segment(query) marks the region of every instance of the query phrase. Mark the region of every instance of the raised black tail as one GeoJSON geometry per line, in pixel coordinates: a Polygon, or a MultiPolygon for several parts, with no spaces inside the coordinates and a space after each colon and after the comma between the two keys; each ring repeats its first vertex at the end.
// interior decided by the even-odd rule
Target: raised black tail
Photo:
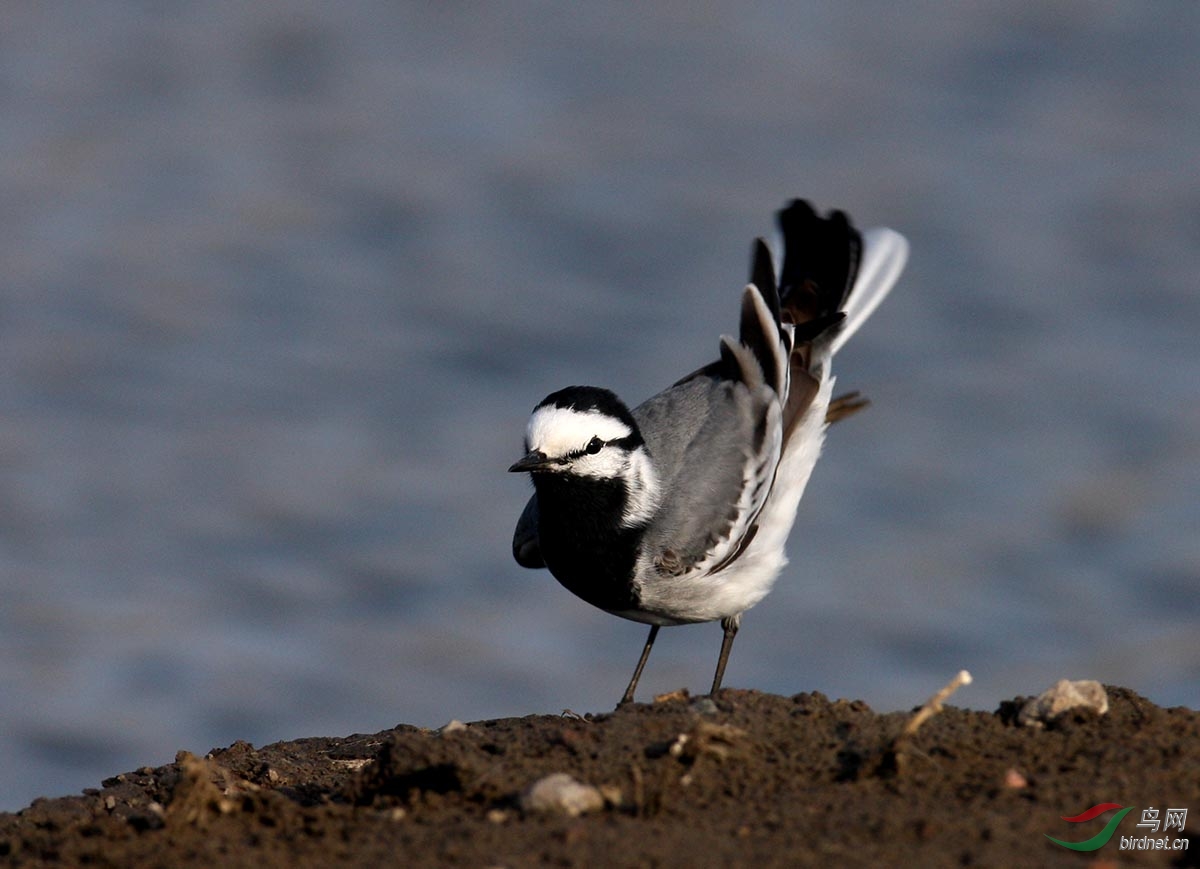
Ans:
{"type": "Polygon", "coordinates": [[[844,212],[835,210],[822,218],[805,200],[794,200],[777,214],[777,222],[784,239],[784,253],[778,288],[783,319],[799,326],[816,321],[831,320],[842,311],[857,278],[863,247],[862,237],[844,212]]]}
{"type": "Polygon", "coordinates": [[[753,250],[750,281],[761,289],[778,321],[794,326],[788,353],[789,382],[784,409],[785,439],[817,395],[820,376],[813,368],[827,354],[813,351],[819,346],[829,348],[846,318],[843,309],[856,281],[863,250],[862,238],[845,213],[835,210],[822,218],[807,201],[796,199],[777,213],[777,221],[784,243],[783,263],[777,280],[769,249],[763,240],[756,240],[753,250]]]}

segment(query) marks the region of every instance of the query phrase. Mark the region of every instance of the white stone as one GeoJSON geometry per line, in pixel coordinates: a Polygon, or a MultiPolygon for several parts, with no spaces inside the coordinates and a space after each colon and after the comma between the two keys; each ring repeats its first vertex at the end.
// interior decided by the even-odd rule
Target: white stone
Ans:
{"type": "Polygon", "coordinates": [[[1093,680],[1080,680],[1074,681],[1062,679],[1051,688],[1026,703],[1018,714],[1018,723],[1025,726],[1040,728],[1044,727],[1046,722],[1069,710],[1083,707],[1102,715],[1108,711],[1108,702],[1106,693],[1100,682],[1093,680]]]}
{"type": "Polygon", "coordinates": [[[587,812],[603,809],[605,802],[602,793],[595,787],[582,783],[565,773],[555,773],[538,780],[521,795],[520,805],[523,810],[530,813],[561,814],[576,817],[587,812]]]}

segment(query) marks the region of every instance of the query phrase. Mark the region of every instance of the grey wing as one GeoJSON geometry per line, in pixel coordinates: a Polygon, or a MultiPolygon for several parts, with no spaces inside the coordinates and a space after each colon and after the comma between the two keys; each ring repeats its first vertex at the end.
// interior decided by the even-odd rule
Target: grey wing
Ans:
{"type": "Polygon", "coordinates": [[[732,562],[754,535],[755,521],[769,494],[780,455],[782,439],[782,410],[775,391],[763,386],[753,389],[741,381],[701,375],[691,378],[657,395],[633,411],[658,471],[665,495],[643,541],[642,553],[660,575],[678,576],[696,571],[711,573],[732,562]]]}
{"type": "Polygon", "coordinates": [[[513,543],[513,555],[519,565],[529,568],[542,568],[546,566],[540,551],[538,528],[539,513],[536,492],[530,499],[519,518],[514,534],[513,543]]]}

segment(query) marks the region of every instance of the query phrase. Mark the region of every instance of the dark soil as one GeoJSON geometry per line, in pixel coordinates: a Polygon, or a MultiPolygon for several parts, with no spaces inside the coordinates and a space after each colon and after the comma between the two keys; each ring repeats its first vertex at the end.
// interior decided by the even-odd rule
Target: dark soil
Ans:
{"type": "MultiPolygon", "coordinates": [[[[0,861],[12,865],[164,866],[525,866],[542,864],[591,866],[850,865],[895,866],[1200,865],[1200,834],[1191,852],[1119,851],[1120,836],[1143,836],[1136,827],[1144,808],[1185,807],[1200,816],[1200,712],[1161,708],[1125,689],[1109,688],[1109,714],[1067,713],[1042,731],[1016,726],[1016,700],[991,713],[946,708],[909,738],[898,738],[910,713],[876,714],[861,702],[831,701],[818,693],[784,697],[727,689],[715,701],[678,696],[597,716],[540,716],[479,722],[438,732],[403,726],[371,736],[307,739],[256,748],[240,742],[200,758],[181,752],[175,763],[119,775],[80,796],[37,801],[17,814],[0,814],[0,861]],[[535,780],[560,771],[602,790],[595,810],[580,816],[534,813],[520,798],[535,780]],[[1134,807],[1106,846],[1081,854],[1050,842],[1045,834],[1076,843],[1097,834],[1113,814],[1075,825],[1061,820],[1105,801],[1134,807]]],[[[1188,829],[1165,835],[1188,839],[1188,829]]]]}

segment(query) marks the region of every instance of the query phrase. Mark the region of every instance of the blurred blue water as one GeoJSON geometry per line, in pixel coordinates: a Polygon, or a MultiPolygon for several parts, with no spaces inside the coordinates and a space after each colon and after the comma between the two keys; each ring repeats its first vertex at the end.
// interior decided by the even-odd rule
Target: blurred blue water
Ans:
{"type": "MultiPolygon", "coordinates": [[[[977,677],[955,700],[982,709],[1071,675],[1127,684],[1161,703],[1196,705],[1200,675],[1200,408],[1200,184],[1199,7],[1194,3],[1025,2],[951,9],[940,3],[639,5],[472,4],[137,2],[16,4],[0,20],[0,810],[96,784],[105,775],[218,745],[558,710],[606,710],[618,697],[644,631],[594,610],[509,558],[510,531],[528,491],[504,470],[518,453],[526,414],[545,393],[569,383],[607,384],[635,403],[713,356],[718,334],[732,329],[750,241],[794,194],[906,233],[914,253],[900,288],[839,358],[840,385],[869,393],[873,409],[834,430],[792,535],[792,564],[769,599],[746,616],[726,684],[786,693],[816,689],[890,709],[916,704],[963,666],[977,677]]],[[[707,684],[720,628],[701,626],[663,633],[641,694],[707,684]]]]}

